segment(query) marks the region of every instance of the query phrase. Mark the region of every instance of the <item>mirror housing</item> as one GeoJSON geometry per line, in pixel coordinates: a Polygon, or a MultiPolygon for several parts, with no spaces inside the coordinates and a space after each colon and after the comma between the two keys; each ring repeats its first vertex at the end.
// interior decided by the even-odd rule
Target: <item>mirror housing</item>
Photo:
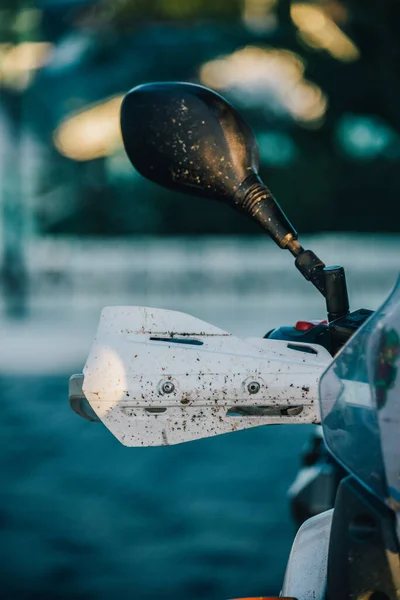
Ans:
{"type": "Polygon", "coordinates": [[[239,210],[248,214],[266,230],[278,245],[285,249],[291,241],[297,240],[297,233],[258,174],[259,158],[257,143],[251,130],[239,113],[220,95],[203,86],[186,83],[163,82],[141,85],[130,91],[124,98],[121,109],[121,130],[126,152],[134,167],[145,177],[169,189],[229,203],[239,210]]]}

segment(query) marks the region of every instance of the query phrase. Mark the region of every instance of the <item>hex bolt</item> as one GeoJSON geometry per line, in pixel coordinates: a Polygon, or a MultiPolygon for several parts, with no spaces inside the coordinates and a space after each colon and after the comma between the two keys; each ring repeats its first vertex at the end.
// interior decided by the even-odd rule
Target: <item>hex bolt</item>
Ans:
{"type": "Polygon", "coordinates": [[[259,392],[260,390],[260,385],[258,382],[254,381],[253,381],[249,383],[247,387],[249,393],[251,394],[255,394],[259,392]]]}
{"type": "Polygon", "coordinates": [[[166,381],[161,385],[161,389],[164,394],[169,394],[175,391],[175,385],[170,381],[166,381]]]}

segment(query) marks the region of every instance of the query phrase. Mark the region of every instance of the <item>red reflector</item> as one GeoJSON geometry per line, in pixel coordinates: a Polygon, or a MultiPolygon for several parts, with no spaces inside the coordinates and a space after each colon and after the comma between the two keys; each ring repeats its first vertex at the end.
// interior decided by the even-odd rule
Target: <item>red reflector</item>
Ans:
{"type": "Polygon", "coordinates": [[[311,321],[298,321],[295,326],[296,331],[307,331],[313,328],[314,326],[322,324],[327,324],[327,320],[318,321],[320,320],[315,320],[311,321]]]}
{"type": "Polygon", "coordinates": [[[314,323],[307,321],[298,321],[295,326],[295,329],[298,331],[307,331],[313,328],[315,325],[314,323]]]}

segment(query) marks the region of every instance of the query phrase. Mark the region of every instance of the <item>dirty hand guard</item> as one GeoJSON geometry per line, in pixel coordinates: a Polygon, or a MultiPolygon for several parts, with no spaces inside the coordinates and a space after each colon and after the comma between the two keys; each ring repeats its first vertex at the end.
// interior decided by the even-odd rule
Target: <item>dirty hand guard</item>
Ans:
{"type": "Polygon", "coordinates": [[[174,444],[261,425],[291,423],[318,423],[320,419],[318,400],[318,381],[332,357],[319,345],[290,343],[283,341],[253,338],[242,340],[212,325],[186,314],[175,311],[142,307],[106,307],[102,312],[95,340],[85,366],[82,390],[95,414],[125,446],[152,446],[174,444]]]}

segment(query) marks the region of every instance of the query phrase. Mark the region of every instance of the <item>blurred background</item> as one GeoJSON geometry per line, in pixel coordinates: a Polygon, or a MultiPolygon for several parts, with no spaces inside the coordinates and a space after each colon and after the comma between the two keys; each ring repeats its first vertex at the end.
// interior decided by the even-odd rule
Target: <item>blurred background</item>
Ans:
{"type": "Polygon", "coordinates": [[[2,598],[46,598],[225,599],[243,595],[278,594],[295,529],[284,497],[298,467],[300,450],[310,431],[305,427],[263,428],[170,448],[125,449],[102,426],[82,421],[68,408],[68,376],[82,370],[103,305],[113,304],[147,305],[183,310],[240,336],[262,335],[272,327],[325,316],[322,298],[297,274],[287,253],[281,252],[253,223],[225,206],[168,192],[143,179],[130,165],[123,150],[119,127],[119,110],[123,94],[140,83],[159,80],[192,81],[219,91],[241,111],[255,132],[260,147],[260,172],[301,235],[301,240],[327,262],[346,266],[352,308],[376,308],[386,297],[398,273],[400,202],[400,3],[395,0],[318,0],[307,2],[280,0],[0,0],[0,398],[1,405],[0,584],[2,598]]]}

